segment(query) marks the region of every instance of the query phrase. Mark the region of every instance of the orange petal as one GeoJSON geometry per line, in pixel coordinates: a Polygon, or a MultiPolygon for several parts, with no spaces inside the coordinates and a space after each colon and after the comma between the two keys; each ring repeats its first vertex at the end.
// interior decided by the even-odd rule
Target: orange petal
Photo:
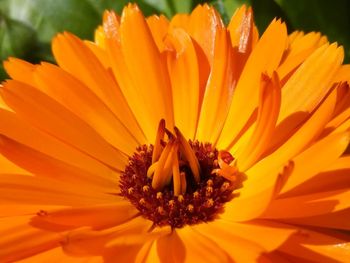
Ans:
{"type": "Polygon", "coordinates": [[[94,54],[98,59],[100,62],[106,69],[110,68],[110,64],[108,56],[105,50],[103,49],[95,43],[90,41],[84,41],[84,43],[94,54]]]}
{"type": "Polygon", "coordinates": [[[263,159],[248,170],[246,174],[250,180],[251,184],[261,188],[270,187],[270,183],[275,182],[276,170],[278,171],[280,167],[300,153],[320,134],[324,127],[331,117],[336,104],[336,92],[334,89],[320,106],[301,128],[294,133],[287,141],[274,152],[263,159]]]}
{"type": "Polygon", "coordinates": [[[350,244],[346,241],[342,239],[345,236],[341,236],[339,239],[333,232],[329,231],[324,234],[304,229],[302,229],[299,234],[295,234],[292,238],[281,247],[280,246],[279,250],[291,255],[295,255],[308,261],[309,262],[345,262],[349,258],[349,254],[350,244]]]}
{"type": "Polygon", "coordinates": [[[50,262],[54,262],[51,260],[55,259],[55,263],[59,262],[72,263],[103,263],[103,260],[101,256],[81,257],[70,256],[65,253],[60,246],[55,248],[46,250],[32,256],[28,257],[27,257],[22,260],[16,261],[19,263],[34,263],[41,262],[39,263],[50,262]]]}
{"type": "Polygon", "coordinates": [[[122,200],[118,200],[120,201],[109,204],[91,205],[86,206],[70,208],[66,208],[57,210],[41,210],[36,217],[33,217],[32,220],[34,223],[39,225],[45,222],[61,225],[73,227],[78,227],[89,226],[95,229],[102,229],[119,225],[124,223],[137,215],[138,211],[129,202],[122,200]]]}
{"type": "Polygon", "coordinates": [[[188,32],[188,27],[190,19],[190,16],[187,14],[181,14],[177,13],[179,14],[175,14],[171,19],[169,26],[169,28],[173,29],[174,28],[179,28],[183,29],[188,32]]]}
{"type": "MultiPolygon", "coordinates": [[[[255,243],[242,238],[223,228],[224,225],[218,224],[217,225],[215,221],[208,224],[202,224],[194,226],[192,232],[199,236],[206,238],[203,240],[209,240],[216,245],[220,245],[220,249],[218,246],[217,248],[221,255],[220,259],[214,257],[217,252],[212,252],[211,254],[213,258],[212,261],[209,261],[210,257],[208,254],[202,255],[202,259],[205,258],[209,262],[235,262],[239,263],[252,262],[258,262],[258,259],[264,251],[263,247],[260,246],[255,243]],[[228,259],[223,256],[226,254],[228,259]],[[226,252],[224,254],[221,252],[226,252]]],[[[188,233],[189,238],[183,239],[185,244],[187,245],[188,240],[193,240],[192,242],[197,241],[194,234],[188,233]]],[[[216,248],[212,245],[209,249],[205,247],[205,251],[209,252],[216,248]]],[[[195,258],[189,262],[198,262],[198,260],[194,260],[195,258]]],[[[188,245],[187,249],[191,249],[192,247],[188,245]]],[[[207,246],[211,244],[208,241],[206,245],[207,246]]]]}
{"type": "Polygon", "coordinates": [[[269,142],[274,131],[279,112],[281,97],[281,93],[280,89],[279,80],[277,75],[274,71],[272,78],[270,78],[266,75],[262,75],[262,81],[260,95],[260,100],[257,121],[254,132],[250,138],[248,142],[243,151],[236,151],[235,157],[238,163],[237,165],[240,171],[244,171],[252,165],[259,159],[266,149],[269,142]]]}
{"type": "MultiPolygon", "coordinates": [[[[0,152],[2,153],[0,156],[0,162],[1,172],[4,173],[30,174],[30,172],[25,170],[11,161],[7,158],[5,156],[3,152],[4,151],[4,147],[2,139],[1,138],[0,141],[0,152]]],[[[0,135],[0,138],[3,136],[1,135],[0,135]]]]}
{"type": "Polygon", "coordinates": [[[214,51],[216,34],[218,29],[224,29],[224,25],[221,20],[220,16],[214,8],[206,4],[202,5],[198,5],[192,12],[189,19],[188,31],[191,36],[199,45],[204,52],[206,58],[210,65],[214,64],[213,63],[214,51]]]}
{"type": "Polygon", "coordinates": [[[1,199],[1,203],[14,204],[33,204],[73,206],[79,206],[106,203],[112,203],[119,200],[121,198],[110,194],[97,192],[89,189],[82,189],[70,184],[56,180],[45,178],[39,178],[34,176],[11,174],[0,174],[0,186],[1,190],[0,195],[1,199]]]}
{"type": "Polygon", "coordinates": [[[350,141],[350,135],[349,131],[344,133],[338,133],[327,137],[313,145],[305,151],[293,159],[294,165],[294,169],[291,175],[286,184],[282,189],[281,194],[286,192],[291,191],[290,195],[296,194],[296,192],[292,190],[294,188],[306,181],[310,179],[318,173],[328,167],[339,158],[341,154],[345,151],[350,141]]]}
{"type": "Polygon", "coordinates": [[[22,82],[30,84],[34,84],[33,74],[36,66],[23,60],[15,58],[10,57],[7,61],[4,61],[4,67],[6,71],[12,79],[18,80],[22,82]]]}
{"type": "Polygon", "coordinates": [[[185,31],[181,29],[175,28],[169,32],[165,41],[169,47],[173,49],[167,53],[167,60],[172,89],[175,123],[181,130],[186,138],[190,139],[194,139],[198,118],[198,112],[200,107],[199,103],[200,91],[198,58],[196,52],[193,41],[185,31]]]}
{"type": "MultiPolygon", "coordinates": [[[[210,222],[208,226],[204,224],[200,224],[192,227],[202,233],[207,233],[211,236],[215,235],[220,236],[227,235],[227,240],[233,240],[227,244],[228,247],[233,243],[235,247],[236,244],[241,239],[243,242],[252,243],[259,247],[263,248],[266,252],[270,252],[275,250],[289,238],[296,230],[292,228],[282,224],[276,223],[272,221],[262,220],[257,220],[245,223],[239,223],[227,220],[218,219],[213,222],[210,222]]],[[[230,255],[235,259],[235,253],[230,255]]],[[[226,242],[220,242],[221,245],[226,242]]],[[[238,214],[241,211],[237,211],[238,214]]]]}
{"type": "MultiPolygon", "coordinates": [[[[187,226],[176,230],[179,239],[183,242],[186,251],[185,254],[184,262],[202,262],[204,258],[206,262],[215,262],[219,263],[230,262],[229,257],[226,251],[224,251],[221,247],[223,245],[220,241],[216,243],[212,237],[208,237],[202,234],[203,232],[196,231],[194,228],[187,226]],[[220,243],[220,248],[218,245],[220,243]]],[[[175,242],[178,243],[179,241],[175,242]]]]}
{"type": "Polygon", "coordinates": [[[81,82],[101,99],[121,121],[127,127],[132,130],[135,137],[140,141],[144,141],[144,137],[118,85],[110,74],[110,72],[105,69],[101,63],[87,47],[82,40],[68,33],[64,33],[59,35],[53,39],[52,48],[56,59],[61,68],[67,71],[76,78],[78,78],[81,82]]]}
{"type": "Polygon", "coordinates": [[[302,184],[298,186],[292,191],[291,190],[290,195],[296,194],[300,195],[303,194],[307,194],[327,191],[331,189],[334,190],[338,190],[343,189],[350,188],[349,174],[350,170],[350,156],[341,157],[335,161],[325,169],[319,173],[314,175],[309,179],[302,184]]]}
{"type": "Polygon", "coordinates": [[[152,124],[154,130],[157,126],[159,121],[164,118],[170,127],[174,126],[173,118],[171,93],[169,77],[165,67],[163,59],[160,54],[153,38],[150,30],[141,12],[137,6],[129,4],[124,10],[121,18],[120,31],[121,50],[127,67],[130,73],[131,79],[136,86],[139,93],[137,97],[140,99],[140,95],[145,102],[146,107],[144,111],[148,112],[150,118],[146,120],[152,124]],[[143,39],[143,44],[139,45],[139,39],[143,39]],[[146,64],[139,62],[144,61],[146,64]]]}
{"type": "MultiPolygon", "coordinates": [[[[86,170],[71,165],[44,154],[31,148],[19,143],[0,134],[0,153],[9,158],[10,160],[26,170],[26,172],[22,173],[19,169],[8,172],[9,173],[15,173],[19,174],[31,173],[36,175],[36,176],[49,178],[73,184],[79,184],[80,188],[96,189],[96,191],[113,192],[119,190],[118,183],[119,174],[115,173],[113,178],[110,174],[93,174],[86,170]]],[[[1,172],[6,174],[6,170],[2,167],[1,172]]]]}
{"type": "Polygon", "coordinates": [[[237,80],[232,78],[234,70],[232,64],[232,52],[228,34],[226,30],[218,29],[216,32],[212,67],[205,91],[201,107],[196,136],[199,141],[205,141],[216,142],[221,132],[223,126],[230,106],[235,84],[237,80]]]}
{"type": "Polygon", "coordinates": [[[26,216],[20,217],[9,217],[0,219],[0,231],[1,235],[0,246],[1,247],[0,254],[0,262],[12,262],[29,257],[36,254],[50,249],[59,245],[59,242],[63,240],[63,236],[60,234],[46,231],[32,227],[29,223],[30,217],[26,216]]]}
{"type": "MultiPolygon", "coordinates": [[[[276,196],[280,189],[288,178],[293,168],[293,164],[291,163],[284,167],[282,172],[278,173],[272,180],[275,180],[271,182],[270,179],[265,179],[268,183],[263,187],[257,185],[254,179],[251,175],[247,174],[247,180],[243,182],[243,187],[238,190],[239,195],[229,202],[225,204],[225,212],[221,216],[224,220],[234,221],[238,222],[247,221],[260,217],[269,206],[271,202],[276,196]]],[[[263,174],[264,178],[272,175],[268,174],[263,174]]]]}
{"type": "Polygon", "coordinates": [[[125,122],[111,111],[98,97],[78,81],[58,67],[45,63],[38,67],[35,73],[35,77],[37,81],[37,85],[42,91],[74,113],[100,134],[104,139],[118,149],[130,155],[134,152],[137,145],[145,142],[146,140],[139,138],[143,136],[138,134],[137,130],[133,131],[132,126],[129,122],[125,122]],[[68,101],[67,97],[71,98],[68,101]],[[69,87],[75,87],[73,89],[69,87]]]}
{"type": "MultiPolygon", "coordinates": [[[[161,97],[162,93],[151,95],[144,83],[139,84],[137,81],[134,81],[135,76],[127,64],[125,56],[122,49],[121,39],[120,24],[114,12],[106,12],[104,18],[104,29],[106,37],[106,51],[110,59],[111,66],[115,77],[126,99],[146,137],[149,142],[154,142],[156,134],[156,128],[160,120],[159,114],[155,115],[153,111],[155,106],[160,102],[164,103],[161,97]]],[[[143,18],[139,18],[144,22],[141,22],[146,29],[146,33],[149,39],[151,33],[147,30],[147,26],[143,18]]],[[[153,47],[153,51],[159,55],[157,48],[150,38],[151,45],[153,47]]],[[[136,10],[134,13],[139,14],[136,10]]],[[[158,88],[157,85],[154,89],[158,88]]],[[[140,64],[138,59],[138,64],[140,64]]]]}
{"type": "Polygon", "coordinates": [[[66,144],[59,140],[37,129],[20,119],[18,115],[8,111],[0,109],[0,114],[2,125],[0,125],[0,133],[13,140],[49,156],[71,165],[78,167],[83,170],[87,170],[91,173],[97,175],[115,176],[115,172],[95,159],[84,154],[71,146],[66,144]]]}
{"type": "Polygon", "coordinates": [[[330,121],[326,126],[323,132],[322,136],[324,136],[332,134],[341,132],[348,131],[350,127],[350,108],[348,108],[342,112],[337,116],[330,121]]]}
{"type": "Polygon", "coordinates": [[[230,22],[227,28],[230,34],[232,47],[234,48],[235,60],[234,58],[235,70],[235,75],[239,76],[254,46],[256,45],[257,39],[255,36],[253,13],[251,8],[247,8],[244,4],[241,8],[237,9],[232,17],[230,22]]]}
{"type": "Polygon", "coordinates": [[[96,44],[98,46],[103,49],[105,49],[106,44],[105,43],[105,36],[103,28],[103,26],[98,26],[95,31],[94,36],[94,41],[96,44]]]}
{"type": "Polygon", "coordinates": [[[283,219],[284,222],[289,223],[295,225],[302,225],[314,227],[318,227],[335,229],[350,230],[350,223],[349,219],[350,215],[350,208],[349,208],[335,212],[319,215],[299,218],[283,219]]]}
{"type": "Polygon", "coordinates": [[[233,144],[237,138],[236,137],[247,122],[254,110],[258,105],[259,89],[261,74],[267,72],[270,76],[279,64],[286,46],[287,36],[286,27],[284,23],[274,20],[266,30],[249,57],[238,82],[234,93],[231,106],[217,146],[222,149],[226,149],[233,144]]]}
{"type": "Polygon", "coordinates": [[[289,51],[285,59],[278,69],[279,76],[283,79],[304,61],[319,47],[327,42],[327,40],[324,36],[323,38],[320,33],[312,32],[307,34],[299,37],[293,41],[291,41],[289,51]]]}
{"type": "Polygon", "coordinates": [[[147,261],[147,257],[149,256],[150,250],[154,242],[153,240],[149,241],[145,240],[143,244],[139,243],[130,245],[121,245],[117,247],[110,248],[105,250],[103,257],[103,262],[115,262],[116,259],[118,259],[118,262],[138,262],[153,263],[157,263],[159,262],[155,260],[149,261],[147,261]]]}
{"type": "MultiPolygon", "coordinates": [[[[87,227],[85,227],[71,231],[67,235],[66,240],[61,244],[65,252],[70,255],[82,256],[101,255],[107,252],[107,244],[117,238],[123,237],[126,238],[131,235],[139,234],[142,235],[146,233],[151,228],[152,222],[145,219],[141,217],[136,217],[136,218],[125,223],[112,228],[108,228],[104,230],[95,231],[87,227]]],[[[126,246],[124,249],[128,247],[126,246]]],[[[140,244],[136,243],[138,245],[140,244]]]]}
{"type": "Polygon", "coordinates": [[[279,117],[279,122],[280,122],[290,115],[297,111],[312,112],[327,93],[331,87],[330,82],[342,62],[344,56],[344,52],[342,48],[338,48],[336,44],[329,45],[331,46],[325,45],[317,49],[300,67],[287,82],[282,89],[282,98],[281,111],[279,117]]]}
{"type": "Polygon", "coordinates": [[[93,154],[95,158],[117,169],[123,169],[126,162],[126,156],[114,149],[109,145],[100,137],[86,124],[65,108],[43,93],[35,89],[20,82],[9,80],[1,91],[2,97],[7,101],[12,108],[16,110],[16,114],[23,117],[31,123],[47,133],[52,135],[66,143],[77,148],[88,155],[93,154]]]}
{"type": "Polygon", "coordinates": [[[334,191],[330,191],[319,193],[312,194],[274,200],[269,207],[265,212],[263,216],[265,218],[299,218],[312,216],[326,214],[333,212],[339,211],[347,208],[350,206],[348,201],[350,197],[350,192],[345,190],[338,190],[334,191]]]}
{"type": "MultiPolygon", "coordinates": [[[[160,262],[168,262],[170,263],[185,262],[186,252],[186,248],[184,243],[180,238],[177,232],[178,231],[173,231],[171,234],[164,236],[160,238],[156,241],[157,249],[157,258],[158,256],[160,262]]],[[[149,261],[151,262],[149,263],[153,262],[155,261],[149,261]]]]}
{"type": "Polygon", "coordinates": [[[157,45],[158,49],[162,52],[164,50],[165,46],[163,41],[168,31],[169,23],[167,19],[164,15],[156,16],[158,15],[149,16],[146,20],[152,34],[154,40],[157,45]]]}
{"type": "Polygon", "coordinates": [[[346,65],[341,65],[335,75],[333,81],[336,82],[341,82],[348,81],[346,82],[350,83],[350,64],[344,64],[346,65]]]}
{"type": "Polygon", "coordinates": [[[293,159],[295,166],[292,174],[288,181],[280,193],[285,193],[296,187],[309,179],[313,176],[327,168],[339,158],[343,154],[347,147],[349,143],[350,139],[350,132],[345,132],[343,133],[338,133],[328,136],[314,144],[309,148],[303,152],[293,159]]]}
{"type": "Polygon", "coordinates": [[[5,202],[3,203],[0,202],[0,218],[5,217],[9,217],[20,216],[29,215],[33,216],[37,214],[39,210],[51,210],[58,209],[67,208],[67,206],[51,205],[33,204],[35,205],[27,204],[21,204],[9,205],[10,204],[5,202]]]}

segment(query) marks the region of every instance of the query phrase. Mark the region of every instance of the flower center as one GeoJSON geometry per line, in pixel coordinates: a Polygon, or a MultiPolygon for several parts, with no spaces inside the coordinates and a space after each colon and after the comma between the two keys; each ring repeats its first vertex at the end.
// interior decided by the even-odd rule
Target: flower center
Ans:
{"type": "Polygon", "coordinates": [[[129,162],[121,176],[120,181],[121,195],[125,197],[140,211],[141,215],[152,221],[158,226],[169,225],[173,228],[180,228],[186,225],[190,225],[214,220],[223,210],[223,205],[234,197],[233,190],[240,188],[237,170],[232,166],[233,158],[228,152],[220,152],[209,143],[186,141],[179,130],[175,128],[175,135],[165,129],[165,124],[163,120],[159,127],[155,145],[144,145],[137,148],[135,153],[129,158],[129,162]],[[164,131],[168,136],[168,141],[164,140],[164,131]]]}

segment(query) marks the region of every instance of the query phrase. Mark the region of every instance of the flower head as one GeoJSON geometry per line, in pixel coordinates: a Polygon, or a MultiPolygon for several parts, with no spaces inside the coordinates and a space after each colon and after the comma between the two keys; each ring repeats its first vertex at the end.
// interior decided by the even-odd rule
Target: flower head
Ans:
{"type": "Polygon", "coordinates": [[[288,36],[285,23],[274,19],[260,37],[254,23],[252,10],[244,6],[238,9],[226,28],[216,10],[207,5],[199,6],[189,15],[177,15],[169,21],[163,16],[144,17],[137,6],[131,4],[124,8],[121,18],[113,12],[105,12],[102,26],[97,29],[95,42],[83,41],[69,33],[61,33],[53,40],[52,47],[58,66],[44,62],[37,66],[11,57],[4,66],[12,79],[3,83],[0,89],[0,188],[1,209],[0,228],[0,261],[31,260],[35,262],[93,260],[111,262],[284,262],[344,262],[349,254],[349,183],[350,157],[344,154],[349,143],[350,111],[350,67],[342,64],[344,50],[317,33],[295,32],[288,36]]]}

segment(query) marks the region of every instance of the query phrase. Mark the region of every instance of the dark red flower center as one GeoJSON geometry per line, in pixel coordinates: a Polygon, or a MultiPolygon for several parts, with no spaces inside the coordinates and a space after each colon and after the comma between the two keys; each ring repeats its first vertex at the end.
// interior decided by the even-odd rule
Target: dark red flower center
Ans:
{"type": "MultiPolygon", "coordinates": [[[[186,225],[191,225],[214,220],[223,210],[223,205],[233,198],[233,190],[239,187],[236,181],[228,180],[214,172],[219,169],[218,158],[219,152],[208,143],[192,142],[188,142],[198,162],[200,174],[198,182],[189,162],[181,152],[176,152],[178,164],[178,170],[183,181],[180,184],[185,186],[180,194],[174,192],[174,176],[160,189],[155,189],[152,185],[153,178],[149,176],[149,171],[152,164],[152,158],[154,147],[153,145],[144,145],[138,148],[134,154],[129,158],[129,162],[121,176],[120,183],[121,195],[128,199],[140,212],[142,216],[154,222],[155,226],[162,226],[169,225],[173,228],[180,228],[186,225]]],[[[226,157],[225,162],[229,163],[233,158],[226,157]]],[[[166,143],[163,142],[163,148],[166,148],[166,143]]]]}

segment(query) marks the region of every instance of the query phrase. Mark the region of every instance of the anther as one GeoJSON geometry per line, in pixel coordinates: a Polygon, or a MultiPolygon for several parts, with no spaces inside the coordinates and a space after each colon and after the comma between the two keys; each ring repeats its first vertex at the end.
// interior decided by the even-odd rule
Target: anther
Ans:
{"type": "Polygon", "coordinates": [[[180,195],[176,198],[178,198],[178,202],[182,203],[184,200],[184,199],[183,195],[180,195]]]}
{"type": "Polygon", "coordinates": [[[220,188],[220,191],[223,192],[229,189],[230,185],[229,182],[224,182],[220,188]]]}
{"type": "Polygon", "coordinates": [[[210,179],[206,181],[208,182],[206,183],[208,186],[212,186],[213,185],[213,181],[214,180],[210,179]]]}
{"type": "Polygon", "coordinates": [[[145,205],[146,203],[145,199],[143,198],[142,197],[139,201],[140,206],[141,205],[145,205]]]}
{"type": "Polygon", "coordinates": [[[213,152],[210,152],[208,156],[208,157],[212,159],[213,157],[214,159],[215,155],[213,152]]]}
{"type": "Polygon", "coordinates": [[[162,192],[157,192],[156,197],[158,200],[162,199],[163,195],[162,192]]]}
{"type": "Polygon", "coordinates": [[[170,200],[168,203],[168,206],[171,208],[173,208],[175,204],[175,201],[174,200],[170,200]]]}
{"type": "Polygon", "coordinates": [[[187,205],[187,210],[192,213],[194,210],[194,206],[192,204],[188,204],[190,205],[187,205]]]}
{"type": "Polygon", "coordinates": [[[160,215],[165,215],[165,211],[163,207],[162,206],[158,206],[157,211],[160,215]]]}
{"type": "Polygon", "coordinates": [[[148,192],[150,189],[151,188],[147,185],[144,185],[142,188],[143,192],[148,192]]]}
{"type": "Polygon", "coordinates": [[[137,175],[135,174],[133,174],[132,177],[133,180],[136,180],[137,179],[137,175]]]}
{"type": "Polygon", "coordinates": [[[127,190],[129,195],[133,194],[134,192],[134,188],[133,187],[129,187],[131,188],[127,188],[129,189],[127,190]]]}
{"type": "Polygon", "coordinates": [[[193,194],[193,198],[196,199],[198,199],[200,195],[199,195],[198,191],[195,191],[193,194]]]}
{"type": "Polygon", "coordinates": [[[212,198],[208,199],[207,200],[205,203],[205,206],[208,208],[212,207],[214,204],[214,202],[212,198]]]}
{"type": "Polygon", "coordinates": [[[207,186],[206,189],[206,194],[207,198],[209,195],[210,197],[213,192],[213,188],[211,186],[207,186]]]}

